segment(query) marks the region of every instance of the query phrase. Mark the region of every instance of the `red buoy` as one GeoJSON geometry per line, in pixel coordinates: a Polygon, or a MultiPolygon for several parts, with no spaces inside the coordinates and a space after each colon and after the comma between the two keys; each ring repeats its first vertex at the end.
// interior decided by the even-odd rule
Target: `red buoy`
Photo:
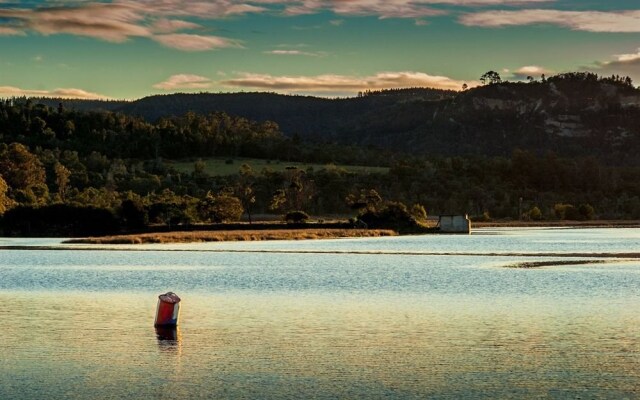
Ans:
{"type": "Polygon", "coordinates": [[[172,292],[168,292],[159,296],[155,321],[155,326],[177,326],[180,307],[180,300],[179,296],[172,292]]]}

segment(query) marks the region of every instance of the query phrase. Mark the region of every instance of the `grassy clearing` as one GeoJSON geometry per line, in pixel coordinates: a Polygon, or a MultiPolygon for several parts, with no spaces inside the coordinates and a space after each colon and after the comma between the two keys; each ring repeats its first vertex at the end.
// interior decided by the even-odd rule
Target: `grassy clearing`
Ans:
{"type": "Polygon", "coordinates": [[[101,244],[135,244],[158,243],[180,243],[203,242],[234,241],[288,240],[327,239],[335,238],[366,237],[397,236],[396,232],[392,230],[342,229],[279,229],[277,230],[243,230],[219,231],[173,232],[151,233],[143,234],[96,237],[69,240],[64,243],[101,244]]]}
{"type": "Polygon", "coordinates": [[[262,159],[240,158],[233,159],[233,163],[227,163],[230,158],[204,158],[200,159],[176,160],[166,160],[165,163],[179,172],[184,173],[192,173],[194,170],[194,163],[199,160],[205,162],[205,169],[206,173],[212,176],[227,176],[237,174],[241,165],[247,163],[257,174],[265,168],[269,168],[275,171],[285,171],[287,167],[295,167],[305,170],[311,167],[316,171],[318,171],[328,167],[344,169],[350,172],[361,174],[380,173],[387,173],[390,168],[382,167],[358,166],[313,164],[292,162],[271,161],[262,159]]]}

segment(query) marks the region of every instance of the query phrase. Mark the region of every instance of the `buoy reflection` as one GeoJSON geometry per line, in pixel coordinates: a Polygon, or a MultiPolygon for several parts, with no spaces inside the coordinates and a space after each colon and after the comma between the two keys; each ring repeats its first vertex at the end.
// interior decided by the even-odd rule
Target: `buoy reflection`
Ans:
{"type": "Polygon", "coordinates": [[[155,327],[156,336],[160,350],[172,353],[180,354],[182,346],[182,338],[181,333],[179,327],[155,327]]]}

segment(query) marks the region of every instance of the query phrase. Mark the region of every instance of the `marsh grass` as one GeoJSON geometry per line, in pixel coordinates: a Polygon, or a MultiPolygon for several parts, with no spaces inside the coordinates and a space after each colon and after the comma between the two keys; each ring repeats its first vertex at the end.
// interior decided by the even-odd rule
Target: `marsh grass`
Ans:
{"type": "Polygon", "coordinates": [[[527,269],[538,268],[550,266],[576,265],[597,264],[608,262],[611,260],[552,260],[550,261],[538,261],[522,262],[511,264],[505,266],[506,268],[527,269]]]}
{"type": "Polygon", "coordinates": [[[96,237],[69,240],[64,243],[101,244],[137,244],[160,243],[180,243],[203,242],[236,241],[288,240],[301,240],[320,239],[366,237],[396,236],[397,232],[392,230],[358,229],[280,229],[276,230],[242,230],[220,231],[174,232],[168,232],[96,237]]]}

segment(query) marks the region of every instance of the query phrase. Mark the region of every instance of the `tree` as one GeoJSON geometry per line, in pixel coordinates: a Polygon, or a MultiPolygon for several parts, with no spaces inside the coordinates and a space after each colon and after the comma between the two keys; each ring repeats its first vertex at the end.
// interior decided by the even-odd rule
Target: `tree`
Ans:
{"type": "Polygon", "coordinates": [[[58,162],[55,163],[54,168],[56,178],[55,180],[58,187],[58,195],[60,196],[60,200],[64,202],[65,200],[65,196],[71,173],[65,166],[58,162]]]}
{"type": "Polygon", "coordinates": [[[480,81],[484,84],[497,84],[502,82],[502,80],[498,72],[492,71],[488,71],[480,77],[480,81]]]}
{"type": "Polygon", "coordinates": [[[528,215],[531,220],[537,220],[535,221],[542,220],[543,216],[541,210],[536,206],[535,206],[529,210],[528,215]]]}
{"type": "Polygon", "coordinates": [[[122,221],[124,226],[131,229],[144,228],[148,223],[148,214],[141,202],[137,199],[127,199],[122,202],[119,212],[119,215],[122,221]]]}
{"type": "Polygon", "coordinates": [[[238,198],[230,195],[226,193],[222,193],[218,195],[208,192],[206,197],[199,202],[198,207],[199,214],[203,220],[218,223],[225,222],[238,221],[244,212],[241,202],[238,198]]]}
{"type": "Polygon", "coordinates": [[[12,143],[4,149],[0,148],[0,173],[8,185],[15,190],[26,190],[28,187],[39,184],[45,184],[45,170],[41,162],[35,155],[31,153],[27,147],[19,143],[12,143]]]}
{"type": "Polygon", "coordinates": [[[245,163],[241,165],[239,172],[240,178],[236,186],[235,194],[240,200],[244,209],[248,215],[249,223],[250,225],[252,222],[252,210],[256,200],[255,192],[253,186],[255,183],[255,178],[251,166],[245,163]]]}
{"type": "Polygon", "coordinates": [[[353,194],[349,194],[346,199],[347,204],[354,210],[359,210],[362,212],[371,211],[375,212],[378,206],[382,203],[383,199],[375,189],[371,189],[367,191],[362,189],[358,195],[353,194]]]}
{"type": "Polygon", "coordinates": [[[427,220],[427,213],[423,205],[419,204],[414,204],[411,209],[410,212],[413,217],[418,221],[419,221],[423,222],[427,220]]]}
{"type": "Polygon", "coordinates": [[[580,204],[578,208],[578,211],[581,216],[586,220],[592,220],[595,216],[595,211],[593,207],[589,204],[580,204]]]}
{"type": "Polygon", "coordinates": [[[14,202],[8,197],[7,193],[9,188],[7,184],[2,177],[1,175],[0,178],[0,215],[4,214],[11,206],[14,202]]]}

